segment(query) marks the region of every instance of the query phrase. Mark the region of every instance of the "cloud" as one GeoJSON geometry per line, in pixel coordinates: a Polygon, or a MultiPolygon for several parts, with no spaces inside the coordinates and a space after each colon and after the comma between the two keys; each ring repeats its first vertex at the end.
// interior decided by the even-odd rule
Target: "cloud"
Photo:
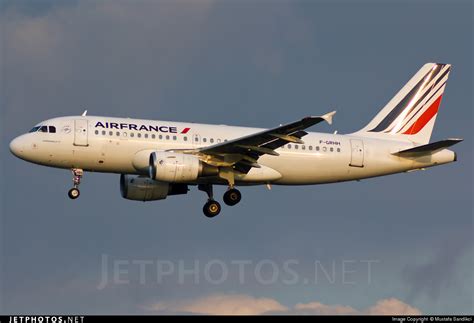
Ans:
{"type": "Polygon", "coordinates": [[[379,301],[373,306],[367,309],[364,314],[373,315],[420,315],[422,314],[420,310],[405,303],[399,300],[394,298],[384,299],[379,301]]]}
{"type": "Polygon", "coordinates": [[[12,3],[0,13],[1,39],[3,50],[0,65],[5,80],[4,95],[6,119],[41,108],[49,112],[60,111],[64,114],[77,113],[85,106],[96,111],[102,107],[114,107],[117,115],[128,114],[131,106],[142,106],[148,109],[151,101],[158,107],[163,93],[174,88],[174,84],[187,76],[188,68],[196,59],[202,47],[200,38],[207,28],[208,17],[213,7],[212,0],[193,1],[142,1],[138,4],[128,1],[80,1],[73,5],[54,4],[39,14],[31,15],[12,3]]]}
{"type": "Polygon", "coordinates": [[[472,246],[472,240],[470,232],[463,230],[459,230],[456,235],[445,240],[440,244],[431,260],[424,263],[407,265],[403,270],[402,275],[405,281],[410,287],[410,295],[409,299],[415,299],[423,295],[426,295],[434,300],[438,299],[443,289],[447,289],[454,282],[455,272],[461,259],[472,246]]]}
{"type": "Polygon", "coordinates": [[[147,311],[159,314],[181,313],[194,314],[221,315],[251,315],[272,314],[311,315],[418,315],[422,314],[420,310],[405,303],[397,299],[393,298],[379,300],[375,305],[363,310],[358,310],[352,307],[343,305],[327,305],[319,302],[301,303],[297,304],[293,307],[288,307],[271,298],[257,298],[252,296],[240,294],[214,294],[214,295],[193,299],[177,301],[158,302],[144,307],[147,311]]]}
{"type": "Polygon", "coordinates": [[[337,305],[328,305],[317,302],[312,302],[304,304],[299,304],[295,305],[294,310],[295,314],[307,314],[328,315],[349,315],[360,314],[357,310],[349,306],[337,305]]]}
{"type": "Polygon", "coordinates": [[[257,298],[245,295],[228,295],[222,294],[220,295],[213,295],[192,300],[173,302],[159,302],[153,305],[147,307],[147,310],[158,313],[187,313],[200,314],[223,315],[256,315],[263,314],[267,312],[280,312],[288,310],[287,308],[275,300],[267,298],[257,298]]]}

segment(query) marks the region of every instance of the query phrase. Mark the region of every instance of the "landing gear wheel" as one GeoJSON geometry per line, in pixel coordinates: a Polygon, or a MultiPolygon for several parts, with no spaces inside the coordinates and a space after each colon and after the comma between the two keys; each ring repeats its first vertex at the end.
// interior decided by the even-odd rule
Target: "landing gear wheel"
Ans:
{"type": "Polygon", "coordinates": [[[75,188],[73,188],[69,190],[68,194],[69,198],[75,200],[73,199],[77,199],[80,195],[80,193],[79,189],[75,188]]]}
{"type": "Polygon", "coordinates": [[[77,199],[80,195],[79,186],[84,173],[82,169],[75,168],[71,170],[73,174],[73,188],[69,190],[68,194],[69,198],[73,200],[77,199]]]}
{"type": "Polygon", "coordinates": [[[204,205],[203,210],[203,211],[206,217],[211,218],[215,217],[216,216],[220,213],[221,209],[221,205],[216,201],[212,200],[210,200],[204,205]]]}
{"type": "Polygon", "coordinates": [[[225,203],[230,206],[233,206],[237,204],[241,201],[242,196],[239,190],[235,189],[230,189],[225,193],[223,198],[225,203]]]}

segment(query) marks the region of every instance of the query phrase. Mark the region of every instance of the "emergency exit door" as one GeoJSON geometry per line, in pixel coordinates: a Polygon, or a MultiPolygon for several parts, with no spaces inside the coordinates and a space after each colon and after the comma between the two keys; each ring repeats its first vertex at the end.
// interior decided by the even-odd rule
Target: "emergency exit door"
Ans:
{"type": "Polygon", "coordinates": [[[364,141],[360,140],[350,139],[351,145],[351,159],[350,166],[357,167],[363,167],[364,165],[364,149],[363,142],[364,141]]]}

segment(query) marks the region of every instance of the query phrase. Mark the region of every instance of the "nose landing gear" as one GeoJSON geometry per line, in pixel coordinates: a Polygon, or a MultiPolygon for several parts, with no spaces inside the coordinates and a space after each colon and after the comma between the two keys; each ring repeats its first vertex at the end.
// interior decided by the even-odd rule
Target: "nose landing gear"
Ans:
{"type": "Polygon", "coordinates": [[[75,188],[71,188],[68,192],[68,195],[70,199],[76,199],[80,196],[80,192],[79,189],[75,188]]]}
{"type": "Polygon", "coordinates": [[[77,199],[80,195],[79,186],[81,182],[81,180],[83,176],[83,170],[81,169],[72,169],[73,177],[73,185],[74,187],[69,190],[68,193],[69,198],[75,200],[73,199],[77,199]]]}

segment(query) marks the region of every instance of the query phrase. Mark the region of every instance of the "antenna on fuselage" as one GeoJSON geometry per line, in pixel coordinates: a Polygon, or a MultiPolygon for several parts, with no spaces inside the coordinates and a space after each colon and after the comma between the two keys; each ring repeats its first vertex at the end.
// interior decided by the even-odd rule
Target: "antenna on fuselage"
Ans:
{"type": "Polygon", "coordinates": [[[84,118],[87,114],[88,110],[85,110],[82,114],[82,115],[84,118]]]}

